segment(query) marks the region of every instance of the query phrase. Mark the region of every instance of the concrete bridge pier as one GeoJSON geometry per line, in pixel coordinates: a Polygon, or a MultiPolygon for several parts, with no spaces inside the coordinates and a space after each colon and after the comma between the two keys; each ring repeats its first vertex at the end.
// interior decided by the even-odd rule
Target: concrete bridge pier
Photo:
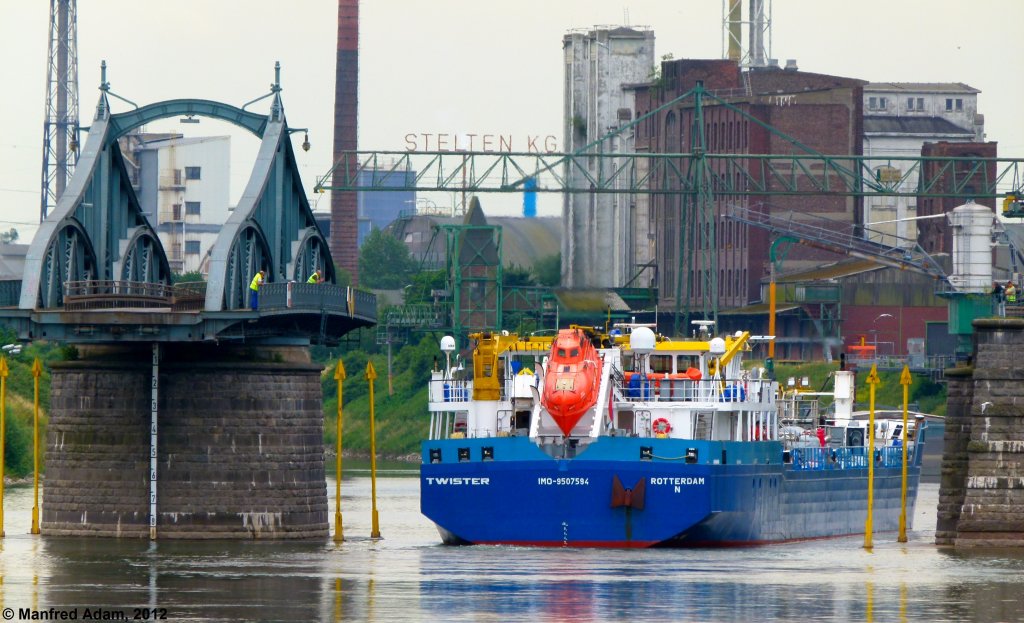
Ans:
{"type": "Polygon", "coordinates": [[[1024,356],[1024,320],[995,318],[974,320],[974,366],[946,371],[949,387],[936,536],[936,544],[959,547],[1024,547],[1024,356]]]}
{"type": "MultiPolygon", "coordinates": [[[[328,511],[324,467],[320,367],[312,364],[306,347],[191,344],[162,344],[159,372],[157,475],[157,538],[325,538],[328,534],[328,511]]],[[[130,344],[114,346],[80,346],[79,360],[53,363],[41,527],[44,534],[137,537],[149,537],[152,367],[151,344],[130,344]]]]}

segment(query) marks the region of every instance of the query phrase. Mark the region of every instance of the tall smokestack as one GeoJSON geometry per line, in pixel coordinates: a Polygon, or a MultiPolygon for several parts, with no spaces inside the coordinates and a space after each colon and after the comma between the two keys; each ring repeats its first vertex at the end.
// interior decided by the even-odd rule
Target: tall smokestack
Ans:
{"type": "MultiPolygon", "coordinates": [[[[338,162],[346,151],[355,151],[357,147],[358,95],[358,0],[338,0],[338,27],[336,71],[334,134],[334,161],[338,162]]],[[[354,283],[358,282],[357,213],[357,198],[355,192],[332,192],[331,213],[330,252],[336,264],[350,273],[354,283]]],[[[334,181],[335,186],[342,181],[337,176],[344,175],[344,167],[339,167],[334,181]]]]}
{"type": "Polygon", "coordinates": [[[750,0],[749,7],[750,14],[749,17],[750,24],[749,33],[749,65],[752,67],[765,67],[767,57],[764,36],[766,23],[764,5],[764,0],[750,0]]]}
{"type": "Polygon", "coordinates": [[[729,0],[728,31],[728,53],[727,58],[737,62],[741,62],[742,14],[742,0],[729,0]]]}

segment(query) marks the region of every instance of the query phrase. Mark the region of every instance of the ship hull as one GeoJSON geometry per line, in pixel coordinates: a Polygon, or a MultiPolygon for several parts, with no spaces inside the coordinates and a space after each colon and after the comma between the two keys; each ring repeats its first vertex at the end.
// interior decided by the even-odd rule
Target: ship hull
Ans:
{"type": "MultiPolygon", "coordinates": [[[[867,509],[867,468],[828,464],[827,460],[813,467],[785,455],[780,442],[726,442],[618,437],[603,437],[583,449],[565,448],[567,457],[551,457],[525,437],[424,441],[421,471],[421,511],[437,525],[444,543],[582,547],[735,546],[835,537],[864,532],[867,509]]],[[[898,530],[903,469],[889,461],[877,463],[874,471],[873,526],[878,532],[898,530]]],[[[920,468],[908,465],[908,517],[912,517],[920,468]]]]}

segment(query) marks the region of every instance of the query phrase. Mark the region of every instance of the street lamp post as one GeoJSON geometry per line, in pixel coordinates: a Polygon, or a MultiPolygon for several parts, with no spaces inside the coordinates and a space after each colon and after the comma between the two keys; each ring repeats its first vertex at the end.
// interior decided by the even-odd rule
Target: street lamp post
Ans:
{"type": "Polygon", "coordinates": [[[878,330],[875,325],[879,319],[886,318],[895,318],[892,314],[884,313],[877,316],[872,322],[873,328],[872,328],[874,348],[875,358],[877,362],[878,359],[878,330]]]}

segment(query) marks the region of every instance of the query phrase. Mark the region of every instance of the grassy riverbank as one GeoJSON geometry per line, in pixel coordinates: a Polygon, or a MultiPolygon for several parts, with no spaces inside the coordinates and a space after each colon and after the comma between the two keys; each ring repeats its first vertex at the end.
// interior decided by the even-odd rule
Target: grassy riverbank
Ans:
{"type": "MultiPolygon", "coordinates": [[[[6,381],[4,462],[5,466],[5,476],[16,479],[31,475],[33,466],[33,408],[35,379],[32,372],[33,360],[38,357],[43,362],[43,370],[39,380],[40,418],[40,449],[45,452],[45,440],[50,391],[50,377],[47,364],[52,361],[62,360],[74,356],[74,351],[51,342],[39,341],[23,346],[20,354],[12,356],[5,354],[9,372],[6,381]]],[[[0,329],[0,342],[7,344],[15,343],[15,335],[10,330],[0,329]]]]}

